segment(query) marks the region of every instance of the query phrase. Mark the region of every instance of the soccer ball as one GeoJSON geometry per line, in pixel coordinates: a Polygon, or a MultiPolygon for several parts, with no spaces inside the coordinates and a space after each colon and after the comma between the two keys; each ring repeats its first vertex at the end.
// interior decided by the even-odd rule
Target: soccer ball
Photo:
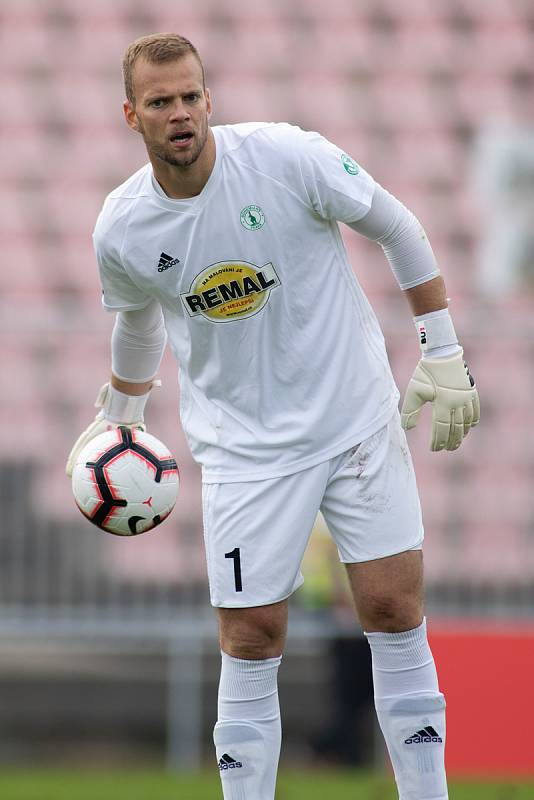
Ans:
{"type": "Polygon", "coordinates": [[[179,473],[176,461],[162,442],[148,433],[121,426],[97,436],[88,443],[80,453],[72,473],[72,487],[76,504],[84,516],[103,531],[122,536],[132,536],[151,530],[162,522],[171,512],[176,502],[179,484],[179,473]]]}

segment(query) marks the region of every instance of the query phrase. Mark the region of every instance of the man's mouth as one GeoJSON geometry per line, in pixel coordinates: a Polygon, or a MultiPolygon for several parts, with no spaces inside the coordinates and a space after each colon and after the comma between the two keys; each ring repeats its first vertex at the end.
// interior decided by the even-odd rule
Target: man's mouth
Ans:
{"type": "Polygon", "coordinates": [[[185,131],[173,134],[170,138],[171,143],[176,147],[181,147],[185,146],[192,140],[193,136],[192,132],[185,131]]]}

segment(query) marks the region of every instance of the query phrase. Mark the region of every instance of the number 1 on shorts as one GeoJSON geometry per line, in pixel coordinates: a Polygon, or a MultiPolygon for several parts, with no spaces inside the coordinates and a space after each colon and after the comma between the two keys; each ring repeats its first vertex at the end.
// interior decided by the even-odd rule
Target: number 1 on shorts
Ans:
{"type": "Polygon", "coordinates": [[[237,592],[241,592],[242,590],[241,564],[240,557],[240,548],[235,548],[230,552],[225,554],[225,558],[229,558],[234,560],[234,568],[235,590],[237,592]]]}

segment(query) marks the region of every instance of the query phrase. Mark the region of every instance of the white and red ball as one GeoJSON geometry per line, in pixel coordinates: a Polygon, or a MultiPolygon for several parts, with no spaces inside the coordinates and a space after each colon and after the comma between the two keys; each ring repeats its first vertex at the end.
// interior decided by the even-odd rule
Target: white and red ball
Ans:
{"type": "Polygon", "coordinates": [[[145,432],[122,426],[99,435],[90,441],[80,453],[72,475],[72,487],[76,504],[82,513],[95,525],[106,532],[122,536],[132,536],[151,530],[162,522],[171,512],[176,502],[179,485],[179,473],[176,461],[165,445],[155,437],[145,432]]]}

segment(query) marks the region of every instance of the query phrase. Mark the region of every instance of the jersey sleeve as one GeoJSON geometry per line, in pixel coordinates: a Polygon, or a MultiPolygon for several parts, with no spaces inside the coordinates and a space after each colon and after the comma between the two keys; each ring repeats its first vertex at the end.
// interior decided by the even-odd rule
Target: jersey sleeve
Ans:
{"type": "Polygon", "coordinates": [[[144,308],[153,300],[134,283],[126,271],[120,259],[120,246],[115,231],[104,224],[101,216],[98,221],[93,234],[93,244],[98,265],[102,290],[102,305],[108,311],[113,312],[137,310],[144,308]]]}
{"type": "Polygon", "coordinates": [[[366,215],[371,206],[375,185],[374,179],[348,154],[316,132],[307,132],[300,130],[297,141],[298,156],[302,178],[309,201],[317,214],[324,218],[349,223],[357,221],[366,215]]]}

